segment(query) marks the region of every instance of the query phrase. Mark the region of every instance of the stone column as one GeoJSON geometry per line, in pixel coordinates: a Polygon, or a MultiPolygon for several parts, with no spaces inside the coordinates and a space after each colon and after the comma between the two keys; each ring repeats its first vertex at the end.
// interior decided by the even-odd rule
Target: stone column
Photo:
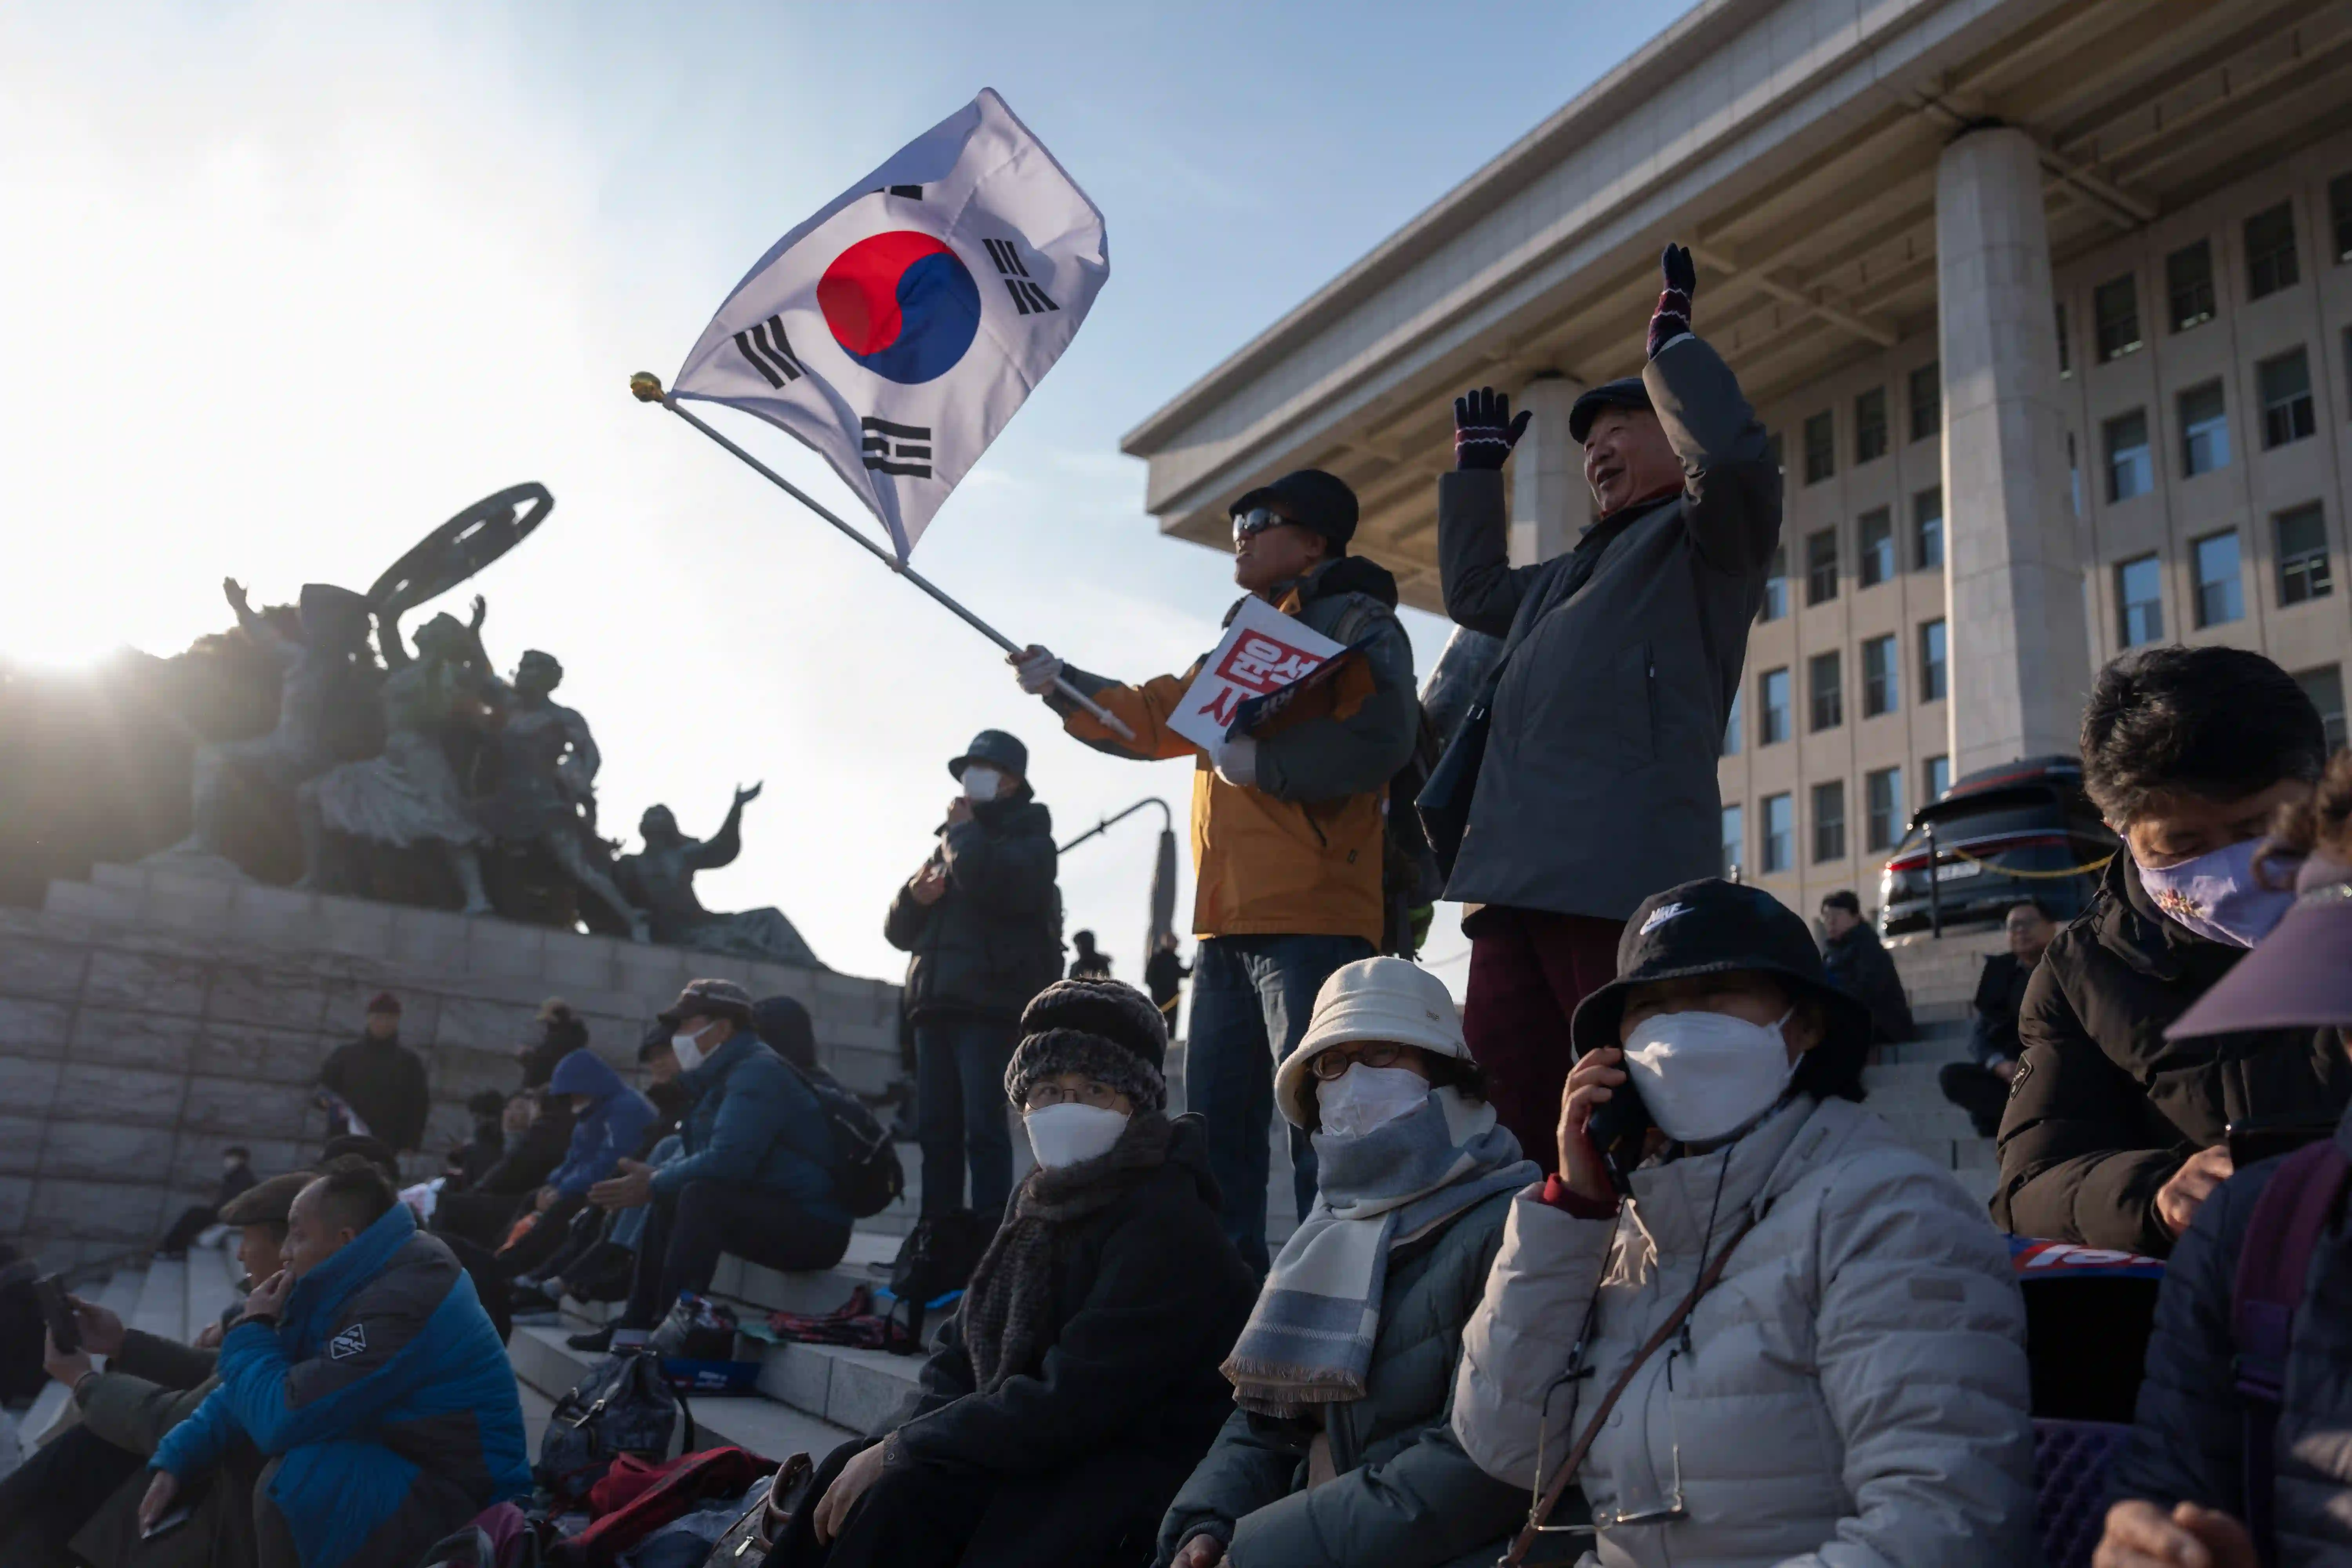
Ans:
{"type": "Polygon", "coordinates": [[[1557,374],[1546,374],[1528,383],[1519,395],[1515,407],[1529,410],[1534,416],[1510,458],[1509,558],[1514,566],[1533,564],[1570,551],[1591,521],[1591,496],[1582,475],[1583,449],[1570,435],[1569,414],[1582,385],[1557,374]]]}
{"type": "MultiPolygon", "coordinates": [[[[2091,668],[2082,572],[2070,504],[2064,424],[2059,402],[2052,276],[2040,163],[2033,142],[2016,129],[1991,126],[1962,134],[1941,155],[1937,175],[1937,235],[1943,411],[1949,752],[1953,776],[2031,755],[2075,752],[2091,668]]],[[[1906,653],[1916,675],[1916,630],[1906,653]]]]}

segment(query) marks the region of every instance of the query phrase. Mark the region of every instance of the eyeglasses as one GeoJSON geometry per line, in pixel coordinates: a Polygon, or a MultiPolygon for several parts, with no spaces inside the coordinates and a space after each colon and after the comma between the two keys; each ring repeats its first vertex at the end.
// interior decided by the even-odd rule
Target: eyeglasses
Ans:
{"type": "Polygon", "coordinates": [[[1349,1048],[1336,1047],[1318,1054],[1309,1062],[1309,1071],[1320,1081],[1333,1081],[1344,1076],[1350,1067],[1359,1063],[1374,1069],[1393,1067],[1409,1047],[1393,1043],[1375,1042],[1349,1048]]]}
{"type": "MultiPolygon", "coordinates": [[[[1664,1370],[1672,1483],[1666,1495],[1653,1508],[1636,1510],[1597,1508],[1591,1511],[1590,1522],[1551,1525],[1541,1517],[1545,1482],[1549,1476],[1545,1449],[1550,1425],[1549,1412],[1552,1395],[1588,1375],[1583,1359],[1587,1343],[1580,1338],[1563,1374],[1546,1391],[1540,1405],[1536,1469],[1528,1524],[1539,1534],[1595,1534],[1603,1530],[1677,1522],[1690,1518],[1685,1500],[1674,1383],[1674,1363],[1685,1348],[1680,1344],[1668,1351],[1664,1370]]],[[[1498,1558],[1497,1568],[1507,1560],[1498,1558]]]]}
{"type": "Polygon", "coordinates": [[[1295,521],[1262,505],[1233,516],[1233,533],[1235,543],[1276,527],[1292,524],[1295,521]]]}
{"type": "Polygon", "coordinates": [[[1035,1110],[1067,1103],[1078,1103],[1103,1110],[1114,1110],[1119,1091],[1097,1083],[1090,1082],[1075,1090],[1049,1082],[1041,1082],[1031,1086],[1024,1100],[1024,1110],[1035,1110]]]}

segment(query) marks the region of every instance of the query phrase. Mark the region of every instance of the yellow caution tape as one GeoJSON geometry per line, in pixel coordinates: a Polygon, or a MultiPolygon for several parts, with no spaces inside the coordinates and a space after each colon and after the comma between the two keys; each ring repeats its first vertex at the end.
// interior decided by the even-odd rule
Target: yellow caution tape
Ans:
{"type": "Polygon", "coordinates": [[[1939,847],[1939,853],[1947,852],[1958,858],[2007,876],[2026,879],[2063,879],[2104,870],[2115,858],[2115,852],[2095,861],[2070,868],[2055,870],[2037,870],[2011,868],[1976,857],[1956,847],[1939,847]]]}

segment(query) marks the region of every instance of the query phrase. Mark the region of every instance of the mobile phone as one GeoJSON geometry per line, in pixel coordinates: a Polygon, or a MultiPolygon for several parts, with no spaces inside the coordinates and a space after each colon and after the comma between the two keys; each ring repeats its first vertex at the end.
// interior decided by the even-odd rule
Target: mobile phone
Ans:
{"type": "Polygon", "coordinates": [[[2231,1121],[2225,1130],[2226,1143],[2234,1170],[2242,1171],[2261,1161],[2290,1152],[2334,1133],[2336,1121],[2315,1121],[2283,1116],[2267,1116],[2231,1121]]]}
{"type": "Polygon", "coordinates": [[[51,1339],[61,1354],[70,1355],[81,1350],[78,1321],[59,1275],[52,1274],[35,1280],[37,1299],[51,1339]]]}
{"type": "Polygon", "coordinates": [[[194,1515],[193,1504],[183,1503],[170,1510],[156,1521],[154,1524],[142,1530],[141,1540],[152,1540],[168,1533],[187,1523],[194,1515]]]}
{"type": "Polygon", "coordinates": [[[1625,1082],[1611,1087],[1611,1099],[1595,1107],[1588,1120],[1586,1132],[1603,1162],[1612,1186],[1621,1196],[1631,1194],[1631,1176],[1644,1157],[1647,1132],[1654,1123],[1629,1074],[1625,1082]]]}

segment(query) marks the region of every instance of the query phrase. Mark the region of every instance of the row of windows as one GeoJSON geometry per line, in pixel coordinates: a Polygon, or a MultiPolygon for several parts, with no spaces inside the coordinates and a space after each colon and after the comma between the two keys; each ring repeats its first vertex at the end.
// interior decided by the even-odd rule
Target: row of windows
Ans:
{"type": "MultiPolygon", "coordinates": [[[[1854,397],[1854,461],[1858,466],[1885,456],[1890,445],[1890,414],[1886,388],[1880,386],[1863,391],[1854,397]]],[[[1940,436],[1940,363],[1931,360],[1907,373],[1908,439],[1915,441],[1932,439],[1940,436]]],[[[1801,458],[1804,482],[1810,485],[1832,478],[1837,469],[1834,418],[1831,410],[1822,410],[1803,420],[1801,458]]],[[[1771,437],[1776,463],[1779,458],[1779,437],[1771,437]]]]}
{"type": "MultiPolygon", "coordinates": [[[[1896,636],[1891,633],[1864,639],[1860,645],[1862,716],[1866,719],[1892,713],[1900,708],[1900,674],[1896,636]]],[[[1832,650],[1809,657],[1805,668],[1809,730],[1817,733],[1844,723],[1845,702],[1842,651],[1832,650]]],[[[1793,670],[1780,666],[1759,675],[1758,745],[1768,746],[1789,741],[1793,732],[1793,670]]],[[[1917,626],[1915,643],[1917,700],[1924,703],[1943,700],[1949,693],[1946,622],[1939,618],[1917,626]]],[[[1736,692],[1722,747],[1724,755],[1738,755],[1744,750],[1743,697],[1736,692]]]]}
{"type": "MultiPolygon", "coordinates": [[[[1894,849],[1907,826],[1902,767],[1891,766],[1864,773],[1863,852],[1874,854],[1894,849]]],[[[1832,780],[1811,785],[1811,860],[1817,864],[1843,861],[1847,856],[1848,819],[1844,780],[1832,780]]],[[[1759,802],[1760,823],[1755,866],[1764,875],[1790,870],[1795,864],[1797,826],[1794,793],[1768,795],[1759,802]]],[[[1721,810],[1722,875],[1738,880],[1748,866],[1744,806],[1727,804],[1721,810]]],[[[1949,787],[1948,758],[1940,754],[1923,760],[1927,800],[1933,800],[1949,787]]]]}
{"type": "MultiPolygon", "coordinates": [[[[2278,513],[2272,518],[2279,603],[2284,608],[2331,595],[2333,585],[2323,506],[2315,500],[2278,513]]],[[[2194,577],[2193,614],[2195,626],[2203,628],[2242,620],[2245,613],[2240,535],[2232,529],[2191,540],[2189,548],[2194,577]]],[[[2164,640],[2161,557],[2153,552],[2117,563],[2114,568],[2120,647],[2164,640]]]]}
{"type": "MultiPolygon", "coordinates": [[[[2255,366],[2263,447],[2273,449],[2312,437],[2317,429],[2308,353],[2300,346],[2259,363],[2255,366]]],[[[2183,390],[2176,397],[2178,437],[2175,458],[2181,478],[2191,478],[2226,467],[2231,460],[2223,382],[2217,378],[2183,390]]],[[[2147,410],[2137,407],[2105,421],[2101,427],[2107,500],[2112,503],[2131,500],[2154,489],[2154,461],[2147,410]]],[[[2347,331],[2347,374],[2352,374],[2352,331],[2347,331]]]]}
{"type": "MultiPolygon", "coordinates": [[[[1903,571],[1891,508],[1878,507],[1864,512],[1857,520],[1859,584],[1864,589],[1891,581],[1903,571]]],[[[1942,487],[1934,486],[1912,495],[1908,533],[1908,565],[1914,571],[1940,571],[1944,563],[1944,513],[1942,487]]],[[[1838,595],[1841,569],[1838,531],[1834,527],[1808,533],[1803,542],[1806,603],[1809,606],[1833,600],[1838,595]]],[[[1785,616],[1790,606],[1787,547],[1777,548],[1768,571],[1759,619],[1769,622],[1785,616]]]]}

